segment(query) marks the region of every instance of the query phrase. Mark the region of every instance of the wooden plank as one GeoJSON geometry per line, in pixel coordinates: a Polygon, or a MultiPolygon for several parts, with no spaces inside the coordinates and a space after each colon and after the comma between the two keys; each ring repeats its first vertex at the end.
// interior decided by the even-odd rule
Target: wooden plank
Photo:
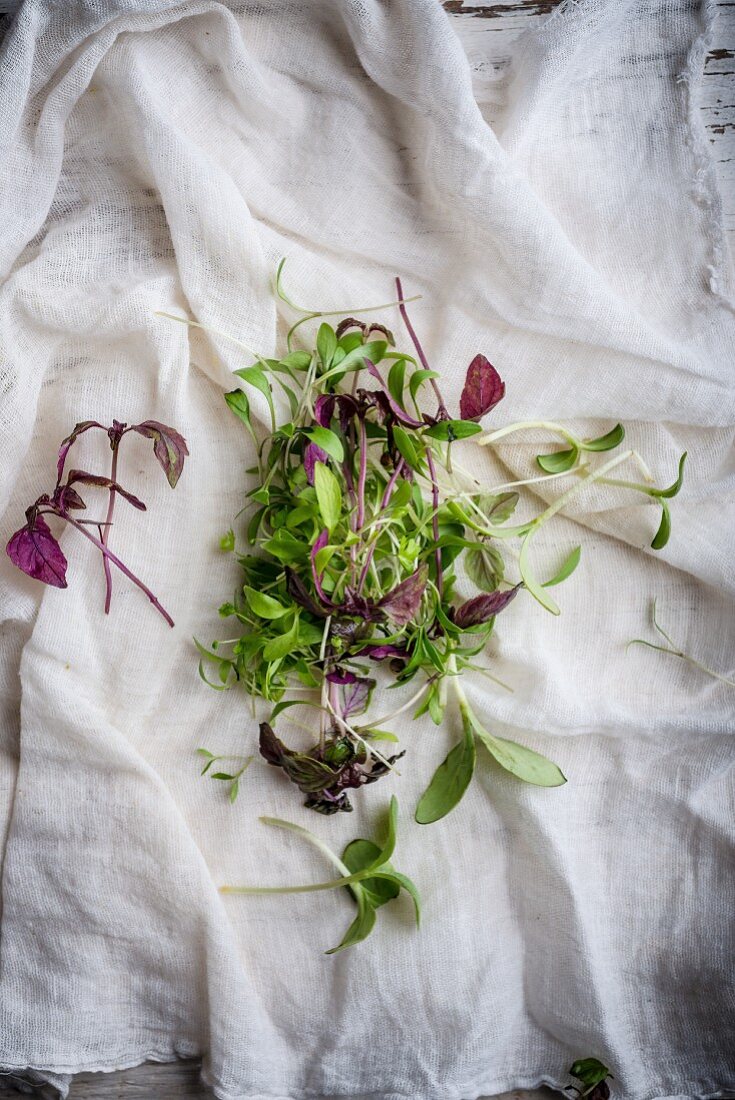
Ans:
{"type": "MultiPolygon", "coordinates": [[[[192,1061],[166,1064],[148,1063],[135,1069],[108,1074],[80,1074],[74,1079],[68,1100],[211,1100],[213,1093],[199,1081],[199,1064],[192,1061]]],[[[500,1100],[557,1100],[559,1095],[544,1089],[537,1091],[516,1090],[491,1099],[500,1100]]],[[[24,1094],[49,1100],[57,1095],[55,1091],[47,1089],[24,1094]]],[[[19,1091],[4,1090],[0,1085],[0,1100],[19,1100],[19,1091]]]]}

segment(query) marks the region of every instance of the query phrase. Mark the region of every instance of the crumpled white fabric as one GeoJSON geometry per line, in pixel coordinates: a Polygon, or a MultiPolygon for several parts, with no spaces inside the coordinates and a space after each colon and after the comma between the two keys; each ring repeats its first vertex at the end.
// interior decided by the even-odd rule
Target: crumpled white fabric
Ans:
{"type": "MultiPolygon", "coordinates": [[[[319,1096],[404,1100],[460,1100],[541,1082],[563,1085],[572,1058],[595,1054],[614,1069],[616,1094],[634,1098],[724,1096],[735,1087],[733,1015],[733,690],[672,657],[624,646],[648,631],[651,597],[675,638],[702,662],[733,675],[733,621],[733,283],[716,182],[696,103],[712,8],[685,0],[590,0],[566,4],[516,47],[510,71],[475,102],[466,56],[435,0],[187,0],[27,0],[0,53],[0,534],[4,545],[33,499],[53,482],[56,447],[78,419],[165,420],[187,435],[192,457],[172,494],[143,439],[126,438],[119,478],[149,505],[144,516],[118,505],[113,547],[148,580],[177,620],[173,631],[119,574],[106,619],[99,557],[71,530],[62,536],[70,563],[68,592],[41,588],[0,558],[3,854],[0,950],[0,1066],[36,1070],[65,1089],[71,1073],[202,1054],[206,1077],[222,1100],[303,1100],[319,1096]],[[591,434],[621,419],[661,485],[672,480],[680,451],[691,455],[670,544],[658,556],[648,549],[658,512],[640,497],[588,492],[538,550],[549,569],[577,541],[584,545],[581,569],[558,593],[564,613],[555,619],[524,596],[499,621],[490,661],[513,695],[478,677],[466,690],[493,728],[553,756],[570,780],[558,791],[527,788],[483,759],[471,791],[451,817],[427,829],[412,823],[414,802],[457,732],[422,722],[397,724],[407,753],[401,773],[355,797],[355,814],[325,821],[307,813],[275,770],[253,765],[232,808],[217,784],[199,778],[195,750],[252,753],[256,727],[243,694],[214,694],[197,677],[192,635],[208,642],[224,630],[215,610],[237,584],[237,566],[217,545],[243,503],[252,451],[221,395],[247,357],[231,344],[154,317],[162,309],[218,326],[268,355],[280,344],[288,309],[275,304],[269,280],[284,253],[289,292],[310,307],[345,310],[391,300],[393,274],[422,297],[412,316],[454,402],[470,357],[483,350],[506,378],[508,394],[491,421],[570,417],[591,434]],[[264,812],[305,823],[336,847],[375,830],[390,790],[402,805],[397,863],[421,886],[426,920],[417,934],[405,905],[384,909],[370,942],[326,958],[352,917],[346,894],[222,899],[219,884],[318,881],[328,873],[318,853],[257,823],[264,812]]],[[[538,446],[513,439],[492,458],[467,444],[462,461],[489,483],[531,475],[538,446]]],[[[105,470],[110,450],[90,433],[78,443],[74,463],[105,470]]],[[[400,330],[395,309],[380,318],[400,330]]]]}

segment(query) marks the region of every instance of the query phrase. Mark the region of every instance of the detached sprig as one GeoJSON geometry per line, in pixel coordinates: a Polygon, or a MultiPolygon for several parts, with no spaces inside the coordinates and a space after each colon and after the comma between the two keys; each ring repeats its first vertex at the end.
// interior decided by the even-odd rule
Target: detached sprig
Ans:
{"type": "Polygon", "coordinates": [[[385,839],[379,844],[367,839],[358,838],[349,843],[340,858],[322,841],[307,829],[280,819],[265,817],[259,819],[265,824],[290,831],[315,846],[332,864],[340,874],[340,878],[314,884],[264,887],[226,886],[221,888],[222,894],[239,894],[260,895],[305,893],[343,888],[349,891],[357,905],[357,914],[339,944],[325,953],[330,955],[363,941],[375,927],[377,910],[398,896],[403,889],[413,900],[416,923],[420,922],[421,906],[418,889],[408,877],[395,870],[390,861],[396,848],[398,808],[397,800],[393,796],[390,803],[385,839]]]}
{"type": "Polygon", "coordinates": [[[114,420],[110,427],[91,420],[78,423],[60,445],[57,466],[57,481],[53,492],[41,494],[26,511],[26,524],[13,535],[7,545],[7,553],[15,565],[30,577],[55,587],[66,588],[68,562],[44,516],[52,515],[72,526],[98,549],[102,557],[106,581],[105,613],[109,613],[112,593],[111,564],[117,568],[141,589],[170,626],[174,626],[173,620],[154,594],[109,548],[109,538],[117,495],[139,510],[146,511],[145,504],[119,484],[117,477],[118,454],[121,440],[131,431],[153,440],[155,456],[164,471],[171,488],[175,487],[181,474],[188,451],[184,438],[172,428],[152,419],[133,426],[114,420]],[[110,477],[73,468],[64,478],[67,458],[78,437],[91,429],[106,431],[112,453],[110,477]],[[78,490],[79,485],[106,489],[108,496],[108,506],[105,520],[91,520],[79,517],[78,513],[87,507],[78,490]],[[97,529],[98,537],[88,530],[90,526],[97,529]]]}

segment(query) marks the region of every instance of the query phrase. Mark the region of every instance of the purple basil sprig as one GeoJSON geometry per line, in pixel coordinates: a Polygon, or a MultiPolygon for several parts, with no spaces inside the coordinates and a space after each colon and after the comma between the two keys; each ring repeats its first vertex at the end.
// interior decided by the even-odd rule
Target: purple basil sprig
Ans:
{"type": "Polygon", "coordinates": [[[184,438],[174,429],[153,420],[130,426],[116,420],[108,428],[96,421],[79,422],[60,446],[57,465],[57,482],[52,494],[41,494],[26,511],[26,524],[13,535],[7,545],[7,553],[15,565],[30,577],[55,587],[66,588],[67,560],[43,516],[52,514],[74,527],[98,549],[102,555],[106,579],[105,613],[109,612],[111,593],[111,578],[110,565],[114,565],[145,593],[151,602],[170,625],[174,625],[173,620],[152,592],[108,547],[109,531],[112,521],[115,497],[119,495],[138,510],[145,511],[145,504],[117,482],[117,461],[120,442],[127,432],[132,431],[154,440],[154,454],[162,467],[171,486],[175,487],[182,472],[185,458],[189,453],[184,438]],[[111,473],[109,477],[77,469],[71,470],[62,484],[62,479],[68,454],[80,435],[94,428],[107,432],[112,452],[111,473]],[[109,497],[106,521],[94,521],[77,518],[71,513],[85,510],[87,506],[74,485],[85,485],[106,489],[109,497]],[[90,525],[98,528],[99,539],[86,529],[90,525]]]}

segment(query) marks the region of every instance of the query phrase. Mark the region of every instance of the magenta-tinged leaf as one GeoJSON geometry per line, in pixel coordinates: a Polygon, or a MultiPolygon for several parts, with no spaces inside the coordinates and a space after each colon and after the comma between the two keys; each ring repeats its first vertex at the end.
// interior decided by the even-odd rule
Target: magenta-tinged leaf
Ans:
{"type": "Polygon", "coordinates": [[[317,462],[323,462],[326,466],[329,457],[325,451],[315,443],[309,442],[304,451],[303,458],[304,468],[306,473],[307,481],[310,486],[314,486],[314,478],[315,466],[317,462]]]}
{"type": "Polygon", "coordinates": [[[313,598],[308,591],[304,583],[297,574],[287,567],[285,571],[286,575],[286,585],[289,595],[298,603],[316,617],[321,618],[325,618],[331,609],[331,605],[327,608],[320,606],[313,598]]]}
{"type": "Polygon", "coordinates": [[[505,386],[497,371],[483,354],[477,354],[468,369],[460,401],[460,415],[463,420],[478,420],[498,404],[505,394],[505,386]]]}
{"type": "Polygon", "coordinates": [[[338,668],[331,671],[327,674],[326,678],[329,683],[341,685],[353,684],[357,682],[358,678],[355,674],[345,669],[338,668]]]}
{"type": "Polygon", "coordinates": [[[367,645],[359,652],[358,656],[367,656],[374,660],[382,660],[388,657],[393,657],[406,658],[406,650],[394,644],[389,643],[387,644],[367,645]]]}
{"type": "Polygon", "coordinates": [[[76,424],[72,432],[61,443],[58,455],[57,470],[57,485],[61,480],[67,455],[69,451],[79,435],[94,427],[107,431],[103,425],[95,421],[89,420],[76,424]]]}
{"type": "Polygon", "coordinates": [[[466,602],[453,612],[453,622],[462,629],[467,629],[473,626],[483,624],[503,610],[515,597],[522,584],[503,592],[497,591],[475,597],[466,602]]]}
{"type": "Polygon", "coordinates": [[[66,575],[67,561],[58,543],[41,515],[30,518],[28,525],[16,532],[7,544],[7,553],[15,565],[29,576],[52,586],[60,588],[67,588],[66,575]]]}
{"type": "Polygon", "coordinates": [[[428,576],[428,567],[424,564],[380,600],[378,605],[396,625],[404,626],[413,620],[418,612],[423,594],[426,587],[428,576]]]}
{"type": "Polygon", "coordinates": [[[163,469],[169,483],[174,489],[183,470],[185,458],[189,453],[185,439],[174,429],[154,420],[149,420],[140,424],[131,426],[131,430],[154,440],[154,454],[163,469]]]}
{"type": "Polygon", "coordinates": [[[113,489],[133,506],[140,510],[146,510],[145,504],[132,494],[120,486],[119,483],[113,481],[109,478],[102,475],[95,475],[85,471],[73,470],[68,474],[67,486],[61,488],[67,488],[75,482],[96,485],[109,490],[113,489]]]}
{"type": "Polygon", "coordinates": [[[367,678],[356,678],[353,682],[346,684],[342,690],[342,714],[344,718],[362,714],[368,706],[371,694],[375,686],[375,680],[367,678]]]}
{"type": "Polygon", "coordinates": [[[68,485],[58,485],[54,492],[52,502],[58,509],[62,513],[75,509],[82,510],[87,507],[78,492],[72,487],[68,485]]]}
{"type": "Polygon", "coordinates": [[[334,414],[335,405],[337,398],[335,394],[322,394],[316,400],[314,407],[314,414],[317,422],[321,427],[329,428],[334,414]]]}
{"type": "Polygon", "coordinates": [[[424,422],[411,417],[398,403],[391,394],[378,369],[371,361],[366,359],[365,361],[368,372],[380,383],[382,395],[389,405],[394,416],[398,422],[406,426],[414,428],[422,428],[425,426],[424,422]]]}

